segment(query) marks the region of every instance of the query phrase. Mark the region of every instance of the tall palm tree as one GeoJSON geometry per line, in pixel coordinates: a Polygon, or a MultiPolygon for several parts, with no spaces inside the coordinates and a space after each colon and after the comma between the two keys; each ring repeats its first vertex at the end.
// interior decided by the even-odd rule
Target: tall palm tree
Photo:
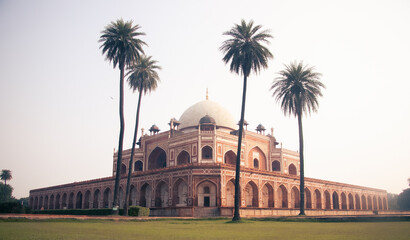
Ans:
{"type": "MultiPolygon", "coordinates": [[[[120,125],[119,142],[118,146],[117,163],[113,205],[114,207],[118,206],[118,197],[120,177],[120,169],[122,160],[123,140],[125,123],[124,120],[124,112],[123,108],[124,102],[124,77],[125,67],[129,66],[140,58],[140,54],[144,52],[142,46],[147,44],[138,38],[138,37],[146,34],[142,32],[138,32],[139,26],[138,24],[133,26],[133,21],[124,22],[121,18],[115,22],[112,22],[103,30],[99,40],[103,44],[99,47],[102,48],[102,54],[106,56],[106,59],[113,63],[114,69],[118,65],[120,72],[120,90],[119,99],[120,97],[119,105],[120,125]]],[[[118,210],[114,213],[118,215],[118,210]]]]}
{"type": "Polygon", "coordinates": [[[7,184],[7,180],[11,180],[12,179],[12,175],[11,170],[3,169],[1,172],[1,180],[4,180],[5,184],[6,186],[7,184]]]}
{"type": "Polygon", "coordinates": [[[325,85],[320,80],[321,74],[314,71],[314,67],[304,66],[302,61],[301,63],[294,62],[289,65],[285,65],[285,70],[278,72],[279,76],[272,84],[270,90],[273,90],[273,96],[281,105],[281,107],[285,115],[293,115],[298,118],[299,134],[299,144],[300,166],[300,215],[305,215],[304,194],[304,164],[303,141],[302,120],[302,116],[307,113],[316,112],[319,106],[318,97],[322,96],[321,88],[325,88],[325,85]]]}
{"type": "Polygon", "coordinates": [[[125,199],[124,214],[128,216],[129,197],[131,173],[133,160],[135,151],[135,147],[137,139],[139,120],[140,107],[142,95],[142,93],[147,94],[145,93],[150,92],[156,89],[160,79],[158,75],[157,70],[161,70],[161,67],[155,64],[159,63],[155,60],[151,60],[151,56],[148,57],[144,55],[140,58],[139,62],[132,66],[127,74],[128,76],[128,81],[130,88],[132,88],[134,92],[138,90],[139,94],[137,107],[136,114],[136,119],[133,140],[132,149],[129,163],[129,167],[125,199]]]}
{"type": "Polygon", "coordinates": [[[273,58],[272,54],[262,43],[270,44],[268,38],[272,38],[268,30],[259,31],[262,27],[260,24],[255,26],[252,20],[247,23],[243,19],[240,24],[235,24],[233,28],[222,35],[229,35],[230,39],[224,41],[220,49],[224,54],[223,60],[226,64],[230,62],[230,71],[244,76],[243,85],[242,104],[240,121],[236,164],[235,185],[235,206],[234,215],[232,221],[236,221],[240,220],[239,210],[240,198],[239,194],[240,164],[241,152],[242,136],[244,120],[245,107],[246,97],[247,79],[252,71],[258,73],[263,68],[268,68],[268,59],[273,58]]]}

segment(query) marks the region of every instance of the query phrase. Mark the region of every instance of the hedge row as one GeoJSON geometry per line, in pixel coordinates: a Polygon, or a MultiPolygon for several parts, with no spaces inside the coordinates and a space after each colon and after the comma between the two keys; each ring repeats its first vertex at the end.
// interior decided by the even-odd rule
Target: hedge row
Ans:
{"type": "MultiPolygon", "coordinates": [[[[113,212],[111,208],[104,208],[102,209],[67,209],[45,210],[35,210],[31,212],[34,214],[47,214],[66,215],[84,215],[97,216],[112,215],[113,212]]],[[[149,216],[149,208],[142,207],[138,206],[130,206],[128,211],[128,215],[131,216],[149,216]]],[[[124,210],[120,209],[118,214],[123,215],[124,210]]]]}
{"type": "Polygon", "coordinates": [[[112,213],[112,209],[110,208],[105,208],[103,209],[66,209],[46,210],[33,210],[32,213],[35,214],[47,214],[66,215],[99,215],[97,216],[106,215],[111,215],[112,213]]]}
{"type": "Polygon", "coordinates": [[[0,204],[0,213],[29,213],[31,212],[30,208],[24,206],[20,203],[18,202],[5,202],[0,204]]]}

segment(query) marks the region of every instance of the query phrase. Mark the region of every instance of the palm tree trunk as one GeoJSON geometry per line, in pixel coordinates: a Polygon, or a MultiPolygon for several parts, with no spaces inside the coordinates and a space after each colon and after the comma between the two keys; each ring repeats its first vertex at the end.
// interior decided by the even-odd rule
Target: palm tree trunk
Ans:
{"type": "Polygon", "coordinates": [[[299,145],[300,165],[300,211],[299,215],[305,215],[305,207],[304,203],[305,199],[304,188],[304,163],[303,144],[303,139],[302,120],[302,116],[300,108],[297,115],[298,119],[299,133],[299,145]]]}
{"type": "Polygon", "coordinates": [[[132,148],[129,164],[129,168],[127,182],[126,192],[125,196],[124,215],[127,216],[128,216],[128,212],[129,202],[128,197],[129,199],[130,184],[132,169],[132,165],[135,151],[135,147],[137,139],[138,129],[139,121],[139,117],[140,107],[142,95],[142,82],[141,80],[139,95],[136,114],[136,119],[134,133],[132,148]]]}
{"type": "Polygon", "coordinates": [[[237,152],[236,164],[235,181],[235,194],[234,211],[234,215],[232,221],[239,221],[240,219],[239,207],[240,203],[240,171],[241,155],[241,151],[242,137],[244,121],[245,106],[246,98],[247,78],[246,74],[244,77],[243,88],[242,104],[241,111],[241,115],[239,127],[238,145],[237,152]]]}
{"type": "MultiPolygon", "coordinates": [[[[118,202],[118,197],[120,178],[120,172],[122,160],[123,143],[124,131],[125,124],[124,117],[123,105],[124,105],[124,70],[125,66],[124,64],[120,64],[120,98],[119,105],[120,125],[119,142],[118,147],[117,158],[116,177],[115,181],[114,192],[113,207],[118,207],[118,202]]],[[[119,210],[120,209],[116,208],[118,209],[113,213],[118,216],[119,210]]]]}

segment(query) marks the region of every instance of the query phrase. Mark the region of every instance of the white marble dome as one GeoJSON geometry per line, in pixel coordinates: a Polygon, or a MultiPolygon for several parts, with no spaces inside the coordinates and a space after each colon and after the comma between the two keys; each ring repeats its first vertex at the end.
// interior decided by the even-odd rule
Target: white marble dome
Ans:
{"type": "Polygon", "coordinates": [[[179,120],[180,124],[179,129],[183,129],[185,128],[198,126],[201,118],[207,115],[213,118],[216,122],[216,126],[229,128],[233,130],[237,129],[234,119],[229,111],[217,103],[210,100],[203,100],[193,105],[186,110],[181,116],[179,120]]]}

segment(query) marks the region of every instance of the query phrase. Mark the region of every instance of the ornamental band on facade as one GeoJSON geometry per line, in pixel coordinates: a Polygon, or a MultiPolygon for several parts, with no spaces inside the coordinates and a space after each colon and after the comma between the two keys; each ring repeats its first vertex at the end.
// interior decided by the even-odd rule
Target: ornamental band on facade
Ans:
{"type": "MultiPolygon", "coordinates": [[[[149,130],[149,134],[142,134],[134,157],[129,204],[150,207],[152,216],[232,216],[234,203],[234,184],[238,126],[229,112],[213,101],[207,99],[193,105],[184,112],[179,120],[171,119],[169,131],[161,132],[154,124],[149,130]]],[[[265,134],[265,128],[260,124],[254,133],[245,127],[241,155],[241,216],[297,215],[299,206],[299,153],[280,147],[271,129],[271,134],[265,134]]],[[[305,203],[307,215],[356,215],[371,214],[375,211],[388,210],[387,192],[383,190],[310,178],[305,178],[305,203]]],[[[114,154],[113,165],[113,176],[104,178],[31,190],[29,203],[32,209],[75,209],[112,208],[116,163],[116,154],[114,154]]],[[[120,206],[124,205],[125,190],[131,149],[124,150],[121,168],[120,206]]]]}

